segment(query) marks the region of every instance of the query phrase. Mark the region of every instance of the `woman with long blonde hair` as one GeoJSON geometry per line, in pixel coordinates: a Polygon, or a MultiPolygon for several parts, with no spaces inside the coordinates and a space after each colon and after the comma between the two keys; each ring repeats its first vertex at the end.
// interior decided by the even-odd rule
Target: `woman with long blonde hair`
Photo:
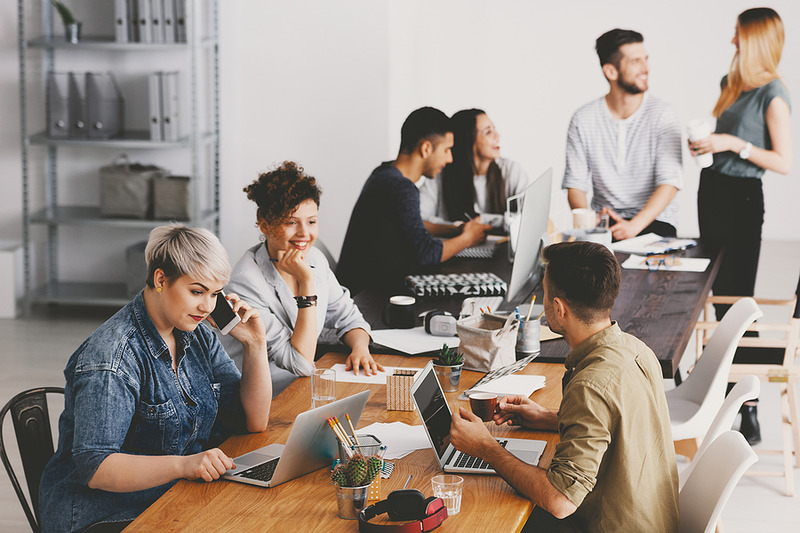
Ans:
{"type": "MultiPolygon", "coordinates": [[[[712,291],[717,295],[752,296],[758,267],[764,211],[762,176],[766,170],[787,175],[792,163],[791,116],[789,93],[777,74],[784,43],[784,29],[780,16],[771,8],[753,8],[742,12],[738,18],[732,43],[737,48],[728,74],[722,79],[720,96],[713,111],[717,121],[715,133],[705,139],[689,144],[694,155],[714,153],[714,163],[701,172],[698,194],[698,214],[701,239],[715,242],[725,246],[725,253],[712,291]]],[[[742,431],[752,444],[761,440],[753,404],[743,417],[742,431]]],[[[721,318],[728,306],[717,306],[717,319],[721,318]]]]}

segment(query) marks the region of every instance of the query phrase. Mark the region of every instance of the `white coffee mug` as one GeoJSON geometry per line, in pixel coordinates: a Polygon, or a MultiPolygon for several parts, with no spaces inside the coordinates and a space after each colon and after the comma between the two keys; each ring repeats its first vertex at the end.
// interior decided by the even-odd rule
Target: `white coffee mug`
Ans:
{"type": "MultiPolygon", "coordinates": [[[[712,132],[710,124],[704,120],[697,119],[689,121],[687,128],[688,138],[690,142],[694,142],[705,139],[710,136],[712,132]]],[[[701,168],[707,168],[713,164],[713,154],[709,153],[695,155],[696,164],[701,168]]]]}

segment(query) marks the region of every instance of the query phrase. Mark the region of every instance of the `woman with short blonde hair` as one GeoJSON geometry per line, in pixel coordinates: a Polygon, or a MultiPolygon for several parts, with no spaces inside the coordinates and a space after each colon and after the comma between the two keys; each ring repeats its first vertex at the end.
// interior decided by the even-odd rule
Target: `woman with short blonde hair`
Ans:
{"type": "Polygon", "coordinates": [[[231,434],[266,430],[271,402],[271,380],[267,361],[265,331],[259,313],[233,294],[226,295],[241,320],[229,333],[243,346],[244,371],[240,373],[212,331],[202,321],[208,317],[232,271],[227,255],[217,237],[208,230],[173,224],[153,229],[145,251],[149,271],[144,290],[100,327],[71,356],[65,370],[65,406],[59,422],[58,449],[43,471],[40,487],[40,509],[42,532],[89,531],[120,531],[180,479],[200,479],[213,482],[233,466],[233,460],[216,447],[231,434]]]}

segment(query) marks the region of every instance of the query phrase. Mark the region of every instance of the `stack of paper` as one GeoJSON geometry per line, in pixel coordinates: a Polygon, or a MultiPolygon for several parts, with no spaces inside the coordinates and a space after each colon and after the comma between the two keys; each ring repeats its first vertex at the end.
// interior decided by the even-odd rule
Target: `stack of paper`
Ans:
{"type": "Polygon", "coordinates": [[[659,265],[656,267],[651,267],[646,264],[647,257],[633,254],[621,264],[622,268],[629,269],[669,271],[692,272],[704,272],[710,263],[710,259],[704,258],[692,258],[680,257],[678,261],[674,264],[669,266],[663,265],[659,265]]]}
{"type": "Polygon", "coordinates": [[[345,370],[346,366],[345,364],[336,364],[331,367],[336,373],[336,381],[367,384],[380,384],[385,385],[387,375],[392,375],[397,367],[384,366],[385,371],[375,373],[370,376],[367,376],[363,368],[359,369],[359,374],[357,377],[352,370],[345,370]]]}
{"type": "MultiPolygon", "coordinates": [[[[370,333],[373,339],[377,344],[403,352],[412,355],[439,350],[444,342],[448,342],[447,338],[436,336],[426,333],[423,327],[416,327],[412,329],[397,329],[375,330],[370,333]]],[[[452,345],[452,340],[449,341],[452,345]]]]}
{"type": "Polygon", "coordinates": [[[534,375],[509,374],[475,386],[466,393],[477,392],[487,392],[497,394],[498,398],[503,396],[520,395],[528,397],[534,392],[544,387],[546,379],[544,376],[534,375]]]}
{"type": "Polygon", "coordinates": [[[364,434],[373,435],[379,439],[387,448],[384,459],[390,460],[399,459],[417,450],[430,448],[430,444],[426,435],[424,429],[421,425],[412,426],[401,422],[394,422],[392,423],[375,423],[357,430],[358,435],[364,434]]]}
{"type": "Polygon", "coordinates": [[[665,238],[653,233],[651,233],[624,240],[612,244],[612,249],[616,252],[629,253],[643,255],[670,253],[692,247],[697,245],[696,241],[691,239],[665,238]]]}

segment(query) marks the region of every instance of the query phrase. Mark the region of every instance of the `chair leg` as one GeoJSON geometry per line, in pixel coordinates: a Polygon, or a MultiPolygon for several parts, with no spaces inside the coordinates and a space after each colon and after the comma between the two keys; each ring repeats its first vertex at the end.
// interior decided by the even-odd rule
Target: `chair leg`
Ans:
{"type": "Polygon", "coordinates": [[[683,439],[685,440],[674,441],[674,446],[676,454],[681,455],[687,457],[690,461],[694,459],[699,447],[698,439],[683,439]]]}
{"type": "Polygon", "coordinates": [[[781,398],[781,413],[784,466],[784,472],[786,483],[786,496],[793,497],[794,487],[794,476],[792,456],[793,455],[792,438],[792,428],[796,425],[792,416],[790,402],[791,393],[790,392],[793,388],[793,384],[783,384],[780,396],[781,398]]]}
{"type": "Polygon", "coordinates": [[[798,415],[798,411],[797,384],[790,382],[787,386],[787,393],[789,422],[792,429],[794,444],[794,452],[795,466],[800,468],[800,418],[798,415]]]}

